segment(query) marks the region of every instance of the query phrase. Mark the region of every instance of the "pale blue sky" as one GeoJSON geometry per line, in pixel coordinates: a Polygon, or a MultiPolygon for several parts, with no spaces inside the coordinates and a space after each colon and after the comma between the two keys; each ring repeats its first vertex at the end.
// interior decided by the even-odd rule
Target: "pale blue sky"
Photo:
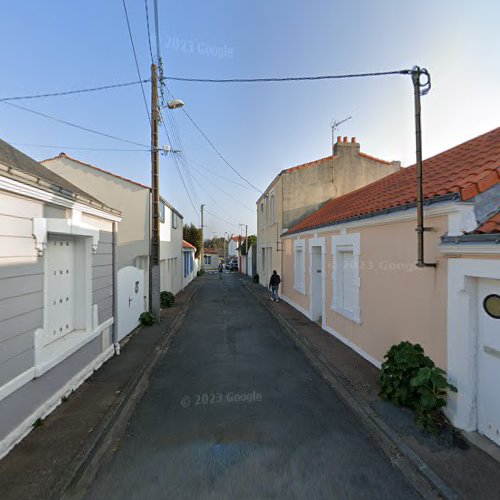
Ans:
{"type": "MultiPolygon", "coordinates": [[[[307,2],[286,0],[239,2],[225,0],[180,2],[159,0],[162,55],[167,75],[216,78],[314,75],[403,69],[418,64],[430,70],[433,86],[431,93],[423,99],[424,158],[499,126],[500,112],[500,37],[498,27],[500,4],[496,1],[422,0],[418,2],[395,0],[333,2],[325,0],[307,2]]],[[[187,110],[232,165],[263,190],[281,169],[330,155],[330,122],[353,115],[338,134],[357,137],[363,152],[389,160],[401,160],[405,166],[414,163],[414,134],[412,88],[409,76],[393,76],[362,80],[228,85],[170,82],[171,93],[185,101],[187,110]]],[[[1,14],[0,55],[1,64],[0,97],[55,91],[129,81],[137,79],[121,0],[87,0],[83,2],[25,0],[21,2],[2,2],[1,14]]],[[[17,102],[22,105],[117,136],[148,144],[150,131],[139,86],[90,94],[17,102]]],[[[200,164],[240,183],[236,175],[222,162],[179,110],[174,115],[185,157],[192,161],[191,172],[197,181],[186,180],[195,204],[206,203],[207,210],[234,224],[247,223],[251,232],[256,226],[254,209],[258,193],[205,173],[200,164]]],[[[0,103],[0,137],[11,143],[58,145],[70,147],[120,148],[134,147],[58,124],[0,103]]],[[[149,156],[148,152],[66,151],[69,155],[144,183],[149,183],[149,156]]],[[[162,194],[185,215],[185,222],[200,222],[187,197],[172,160],[162,156],[162,194]]],[[[127,0],[142,76],[148,78],[150,62],[143,0],[127,0]]],[[[239,230],[207,214],[206,236],[239,230]]],[[[39,160],[58,154],[61,149],[19,145],[19,149],[39,160]]]]}

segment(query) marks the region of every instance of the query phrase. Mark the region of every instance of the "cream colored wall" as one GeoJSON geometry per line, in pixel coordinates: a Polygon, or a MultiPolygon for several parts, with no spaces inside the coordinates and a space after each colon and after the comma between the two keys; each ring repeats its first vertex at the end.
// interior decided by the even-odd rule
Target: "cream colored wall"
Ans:
{"type": "Polygon", "coordinates": [[[260,211],[260,203],[269,204],[269,198],[262,195],[257,204],[258,270],[261,283],[267,285],[271,273],[274,268],[282,275],[282,256],[277,243],[284,229],[289,229],[305,217],[315,211],[328,200],[352,191],[390,174],[400,169],[400,162],[394,162],[388,164],[360,155],[360,143],[336,143],[334,160],[328,160],[303,168],[287,171],[278,176],[266,191],[266,196],[275,193],[275,224],[270,225],[264,209],[264,215],[260,211]],[[271,247],[272,264],[266,271],[261,264],[263,247],[271,247]]]}
{"type": "Polygon", "coordinates": [[[306,293],[305,295],[295,290],[294,285],[295,280],[294,265],[294,247],[293,243],[296,239],[287,238],[283,240],[283,269],[281,277],[282,281],[281,286],[281,293],[289,299],[295,304],[304,309],[309,310],[310,304],[309,287],[310,289],[309,274],[309,264],[310,260],[309,249],[309,242],[310,236],[300,238],[306,241],[305,246],[305,262],[306,272],[305,287],[306,293]]]}
{"type": "Polygon", "coordinates": [[[257,245],[258,249],[257,256],[257,271],[260,278],[260,282],[266,286],[269,282],[270,276],[273,270],[276,270],[281,276],[282,272],[282,252],[277,249],[281,247],[280,237],[282,232],[282,213],[283,209],[282,196],[282,178],[279,177],[267,194],[274,192],[275,198],[275,223],[271,224],[270,219],[269,198],[262,198],[265,205],[263,214],[260,210],[260,201],[257,205],[257,245]],[[268,263],[267,270],[262,267],[262,247],[271,247],[270,255],[272,260],[268,263]]]}
{"type": "MultiPolygon", "coordinates": [[[[441,235],[447,231],[447,216],[426,218],[426,224],[437,230],[426,234],[426,261],[438,263],[437,267],[420,269],[415,266],[417,245],[414,220],[375,226],[348,229],[347,234],[360,233],[360,296],[361,324],[357,324],[332,310],[333,286],[332,278],[333,264],[331,236],[339,235],[340,231],[321,232],[318,236],[325,237],[326,245],[325,273],[326,285],[326,325],[381,363],[390,346],[403,340],[420,343],[428,355],[442,368],[446,370],[447,350],[447,332],[446,328],[447,306],[447,260],[437,249],[441,235]]],[[[284,260],[283,293],[300,306],[309,309],[309,295],[305,297],[293,290],[293,238],[286,238],[284,260]]],[[[306,287],[309,294],[309,249],[306,245],[306,287]]]]}

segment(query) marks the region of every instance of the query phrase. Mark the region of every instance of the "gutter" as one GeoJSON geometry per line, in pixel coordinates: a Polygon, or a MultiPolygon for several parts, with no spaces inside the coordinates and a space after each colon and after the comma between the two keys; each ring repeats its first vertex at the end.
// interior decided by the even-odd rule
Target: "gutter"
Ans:
{"type": "MultiPolygon", "coordinates": [[[[381,215],[385,215],[400,211],[416,208],[417,206],[417,202],[413,202],[407,204],[380,210],[360,215],[347,218],[340,220],[306,228],[300,230],[294,231],[293,228],[285,233],[280,236],[288,236],[327,227],[334,226],[360,220],[373,218],[381,215]]],[[[423,202],[423,206],[429,206],[438,203],[449,201],[456,201],[460,199],[460,193],[449,193],[449,194],[438,196],[428,199],[423,202]]]]}
{"type": "Polygon", "coordinates": [[[467,234],[459,236],[443,236],[441,239],[443,244],[455,244],[455,245],[471,243],[491,243],[500,245],[500,233],[492,233],[488,234],[467,234]]]}
{"type": "Polygon", "coordinates": [[[94,208],[96,207],[111,214],[120,216],[121,212],[108,206],[97,200],[85,197],[81,195],[68,190],[62,187],[52,183],[35,175],[17,168],[0,161],[0,166],[4,171],[2,174],[24,183],[50,192],[54,192],[63,197],[76,200],[94,208]]]}

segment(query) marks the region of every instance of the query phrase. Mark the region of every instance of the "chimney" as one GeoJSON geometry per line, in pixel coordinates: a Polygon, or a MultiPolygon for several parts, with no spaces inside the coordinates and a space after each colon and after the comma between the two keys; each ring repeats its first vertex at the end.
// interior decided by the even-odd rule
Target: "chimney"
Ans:
{"type": "Polygon", "coordinates": [[[356,137],[351,137],[350,142],[348,136],[342,137],[338,135],[337,142],[334,146],[334,155],[346,154],[359,153],[360,149],[360,144],[356,141],[356,137]]]}

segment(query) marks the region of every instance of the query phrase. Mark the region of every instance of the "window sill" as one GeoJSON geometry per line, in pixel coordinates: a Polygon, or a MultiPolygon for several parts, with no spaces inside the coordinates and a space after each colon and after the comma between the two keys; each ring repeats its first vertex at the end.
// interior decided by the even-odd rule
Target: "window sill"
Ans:
{"type": "Polygon", "coordinates": [[[361,322],[360,315],[346,309],[333,305],[331,307],[332,311],[336,312],[337,314],[341,315],[357,324],[361,324],[361,322]]]}
{"type": "Polygon", "coordinates": [[[73,354],[102,333],[102,331],[109,327],[113,324],[114,319],[110,318],[92,331],[88,330],[75,330],[60,338],[46,345],[43,345],[44,339],[44,332],[41,328],[35,332],[35,377],[39,377],[73,354]]]}

